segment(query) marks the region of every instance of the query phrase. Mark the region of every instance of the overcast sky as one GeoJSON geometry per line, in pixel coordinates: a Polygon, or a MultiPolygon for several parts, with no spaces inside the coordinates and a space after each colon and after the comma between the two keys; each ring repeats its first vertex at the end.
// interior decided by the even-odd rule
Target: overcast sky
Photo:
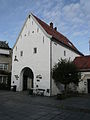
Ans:
{"type": "Polygon", "coordinates": [[[52,21],[54,24],[54,28],[55,26],[57,27],[59,32],[60,32],[68,38],[81,52],[85,54],[90,54],[89,49],[90,31],[90,0],[0,0],[0,40],[3,40],[8,42],[11,48],[14,44],[23,25],[28,14],[31,12],[44,21],[49,24],[52,21]]]}

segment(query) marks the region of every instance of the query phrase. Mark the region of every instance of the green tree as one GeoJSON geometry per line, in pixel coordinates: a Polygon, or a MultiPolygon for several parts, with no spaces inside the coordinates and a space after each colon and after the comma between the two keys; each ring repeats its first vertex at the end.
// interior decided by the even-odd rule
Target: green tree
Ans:
{"type": "Polygon", "coordinates": [[[65,60],[62,59],[60,60],[59,61],[54,67],[52,73],[53,73],[52,76],[56,83],[56,86],[59,82],[60,83],[64,84],[64,89],[66,93],[67,84],[68,85],[71,83],[75,83],[73,84],[78,85],[79,80],[81,76],[77,69],[77,68],[73,62],[69,60],[63,59],[65,60]]]}

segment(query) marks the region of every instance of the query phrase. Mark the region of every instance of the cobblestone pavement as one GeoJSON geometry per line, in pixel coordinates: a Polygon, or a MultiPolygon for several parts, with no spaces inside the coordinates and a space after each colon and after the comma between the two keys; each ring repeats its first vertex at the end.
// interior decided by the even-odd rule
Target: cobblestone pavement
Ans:
{"type": "Polygon", "coordinates": [[[78,97],[69,98],[65,100],[59,101],[61,100],[57,100],[53,97],[48,97],[32,96],[25,94],[27,93],[18,92],[4,91],[0,91],[0,120],[90,120],[90,96],[78,97]]]}

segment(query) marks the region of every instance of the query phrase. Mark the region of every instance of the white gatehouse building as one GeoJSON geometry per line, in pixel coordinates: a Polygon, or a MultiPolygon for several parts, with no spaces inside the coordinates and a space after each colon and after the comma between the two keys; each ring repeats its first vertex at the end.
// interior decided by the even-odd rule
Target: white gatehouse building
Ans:
{"type": "Polygon", "coordinates": [[[83,56],[83,54],[77,50],[77,49],[65,36],[58,32],[56,26],[54,29],[52,21],[49,26],[48,24],[47,24],[32,14],[30,14],[27,18],[19,35],[13,48],[12,67],[12,77],[11,86],[16,85],[16,89],[17,91],[21,91],[33,88],[35,89],[37,88],[46,90],[44,91],[44,95],[50,96],[51,95],[56,95],[58,92],[59,91],[55,84],[53,79],[52,78],[52,72],[51,72],[53,67],[58,61],[60,59],[68,59],[73,60],[76,58],[74,57],[83,56]]]}

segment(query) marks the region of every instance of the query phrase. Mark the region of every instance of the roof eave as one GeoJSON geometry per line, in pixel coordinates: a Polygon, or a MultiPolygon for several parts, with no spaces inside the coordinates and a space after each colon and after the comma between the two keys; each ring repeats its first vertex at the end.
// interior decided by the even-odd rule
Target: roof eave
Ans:
{"type": "Polygon", "coordinates": [[[11,50],[11,48],[8,48],[0,47],[0,49],[11,50]]]}
{"type": "Polygon", "coordinates": [[[82,53],[70,47],[64,43],[53,37],[52,38],[54,39],[65,46],[72,50],[80,55],[84,56],[82,53]]]}
{"type": "Polygon", "coordinates": [[[19,38],[19,37],[21,34],[25,25],[27,21],[29,16],[31,16],[36,23],[36,24],[40,25],[39,26],[46,35],[48,38],[52,38],[52,36],[47,33],[43,28],[37,21],[34,17],[32,13],[29,13],[22,28],[19,34],[13,47],[13,50],[15,46],[19,38]]]}
{"type": "Polygon", "coordinates": [[[15,46],[23,30],[26,23],[28,19],[29,15],[28,15],[24,23],[24,25],[23,25],[19,34],[13,47],[13,50],[15,46]]]}
{"type": "Polygon", "coordinates": [[[52,38],[52,35],[48,34],[44,29],[35,18],[31,12],[30,14],[35,22],[41,29],[48,38],[52,38]]]}

